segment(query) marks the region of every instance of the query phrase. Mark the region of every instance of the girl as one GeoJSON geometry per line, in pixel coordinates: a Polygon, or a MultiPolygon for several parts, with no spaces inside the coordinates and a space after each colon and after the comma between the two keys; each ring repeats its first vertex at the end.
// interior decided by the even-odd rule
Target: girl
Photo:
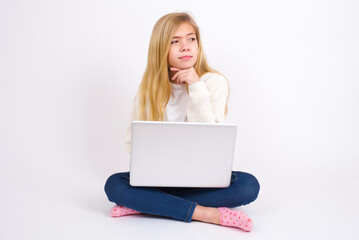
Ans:
{"type": "MultiPolygon", "coordinates": [[[[127,128],[126,148],[130,153],[131,131],[131,122],[135,120],[164,121],[213,122],[223,122],[227,112],[227,101],[229,93],[229,88],[227,79],[207,64],[201,41],[199,29],[192,17],[186,13],[171,13],[159,18],[153,29],[149,46],[147,66],[135,100],[129,124],[127,128]]],[[[109,177],[105,185],[105,191],[109,200],[117,204],[111,211],[112,217],[143,213],[164,216],[188,222],[194,220],[226,226],[236,227],[246,231],[251,231],[253,225],[251,219],[242,211],[229,209],[248,204],[256,199],[260,188],[258,181],[252,174],[232,170],[231,185],[227,188],[185,188],[151,187],[133,187],[129,185],[129,172],[116,173],[109,177]]]]}

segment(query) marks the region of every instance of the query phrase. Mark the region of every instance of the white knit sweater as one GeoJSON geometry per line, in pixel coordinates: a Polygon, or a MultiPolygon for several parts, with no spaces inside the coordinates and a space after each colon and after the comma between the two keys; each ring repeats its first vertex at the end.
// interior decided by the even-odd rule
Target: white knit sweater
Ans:
{"type": "MultiPolygon", "coordinates": [[[[193,84],[188,87],[190,100],[189,105],[187,111],[187,122],[191,122],[218,123],[223,122],[225,118],[225,108],[227,100],[229,87],[228,82],[225,77],[219,74],[210,72],[201,76],[199,81],[193,84]]],[[[127,129],[126,139],[125,144],[129,154],[131,150],[131,127],[132,121],[139,120],[139,115],[137,109],[138,102],[138,98],[136,95],[136,99],[133,105],[131,114],[129,122],[127,129]]]]}

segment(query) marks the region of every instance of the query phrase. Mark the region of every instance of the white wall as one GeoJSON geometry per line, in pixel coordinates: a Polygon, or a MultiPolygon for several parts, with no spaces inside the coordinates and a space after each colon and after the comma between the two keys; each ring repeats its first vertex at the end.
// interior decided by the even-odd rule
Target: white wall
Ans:
{"type": "Polygon", "coordinates": [[[205,51],[211,65],[229,78],[231,88],[228,121],[239,124],[238,140],[234,168],[251,172],[258,177],[263,186],[290,181],[302,176],[329,179],[338,172],[343,174],[341,180],[358,188],[357,174],[359,155],[359,80],[359,30],[358,2],[353,0],[257,1],[118,1],[114,0],[98,1],[73,0],[53,1],[0,0],[0,187],[11,189],[14,183],[20,186],[25,182],[30,185],[43,186],[47,184],[85,184],[89,182],[104,182],[109,175],[115,172],[128,170],[129,158],[123,144],[132,100],[139,84],[146,65],[148,44],[153,25],[162,15],[174,11],[191,11],[200,28],[205,51]]]}

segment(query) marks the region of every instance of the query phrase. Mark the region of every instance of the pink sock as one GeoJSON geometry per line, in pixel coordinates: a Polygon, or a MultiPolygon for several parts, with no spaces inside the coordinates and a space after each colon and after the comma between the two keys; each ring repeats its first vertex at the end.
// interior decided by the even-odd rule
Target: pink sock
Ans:
{"type": "Polygon", "coordinates": [[[139,214],[141,213],[139,212],[131,209],[120,205],[118,205],[114,206],[111,210],[111,214],[109,214],[113,217],[117,217],[126,215],[139,214]]]}
{"type": "Polygon", "coordinates": [[[226,226],[239,228],[245,231],[249,232],[252,230],[253,226],[251,219],[242,211],[238,210],[232,210],[228,208],[224,207],[219,207],[220,221],[221,225],[226,226]]]}

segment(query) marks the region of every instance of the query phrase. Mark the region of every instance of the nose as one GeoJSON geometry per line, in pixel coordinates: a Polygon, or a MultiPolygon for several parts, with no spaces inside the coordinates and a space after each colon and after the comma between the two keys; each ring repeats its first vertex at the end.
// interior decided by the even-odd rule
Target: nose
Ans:
{"type": "Polygon", "coordinates": [[[181,52],[188,51],[189,51],[189,46],[187,42],[186,41],[182,41],[181,50],[180,49],[181,52]]]}

